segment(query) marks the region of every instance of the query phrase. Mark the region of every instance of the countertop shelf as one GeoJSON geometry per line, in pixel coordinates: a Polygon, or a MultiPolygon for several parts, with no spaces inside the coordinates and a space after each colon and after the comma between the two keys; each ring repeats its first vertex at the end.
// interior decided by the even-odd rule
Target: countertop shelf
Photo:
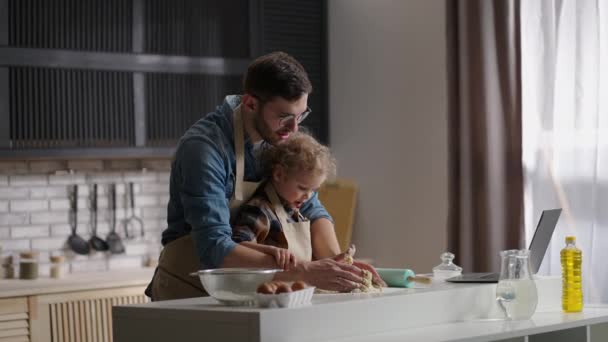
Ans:
{"type": "Polygon", "coordinates": [[[143,268],[139,269],[72,274],[68,274],[59,279],[55,279],[46,277],[33,280],[7,279],[0,279],[0,298],[17,297],[35,295],[102,289],[135,286],[146,286],[151,279],[154,271],[153,268],[143,268]]]}

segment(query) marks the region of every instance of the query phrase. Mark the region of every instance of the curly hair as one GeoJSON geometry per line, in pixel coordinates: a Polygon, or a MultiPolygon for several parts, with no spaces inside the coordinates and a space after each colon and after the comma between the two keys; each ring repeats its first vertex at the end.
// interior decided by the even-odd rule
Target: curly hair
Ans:
{"type": "Polygon", "coordinates": [[[287,140],[275,146],[272,146],[262,152],[261,159],[261,166],[264,177],[270,178],[274,169],[278,165],[283,166],[289,175],[299,171],[307,171],[317,176],[323,176],[329,179],[335,177],[336,169],[336,162],[328,147],[323,145],[310,135],[302,132],[297,132],[290,135],[287,140]]]}

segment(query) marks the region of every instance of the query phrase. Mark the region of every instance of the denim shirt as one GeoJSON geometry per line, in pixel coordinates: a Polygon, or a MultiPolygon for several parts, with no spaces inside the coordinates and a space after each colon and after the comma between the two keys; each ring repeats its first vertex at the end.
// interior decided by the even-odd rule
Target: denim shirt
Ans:
{"type": "MultiPolygon", "coordinates": [[[[231,238],[229,202],[233,194],[236,169],[236,163],[233,136],[233,109],[240,105],[241,96],[232,95],[226,97],[223,103],[189,128],[179,141],[172,164],[170,178],[170,194],[167,219],[168,227],[162,234],[162,242],[163,246],[172,241],[188,234],[192,235],[202,268],[216,268],[221,266],[225,256],[229,254],[237,244],[231,238]]],[[[301,207],[302,214],[310,219],[311,223],[320,218],[332,219],[318,199],[317,192],[301,207]]],[[[255,182],[260,181],[257,164],[252,152],[252,143],[246,138],[245,145],[245,181],[255,182]]]]}

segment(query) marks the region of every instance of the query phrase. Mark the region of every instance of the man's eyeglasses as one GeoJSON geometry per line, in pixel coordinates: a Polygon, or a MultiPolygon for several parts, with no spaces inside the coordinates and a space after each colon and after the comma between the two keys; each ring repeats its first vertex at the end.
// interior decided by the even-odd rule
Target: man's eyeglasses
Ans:
{"type": "Polygon", "coordinates": [[[305,118],[313,111],[308,106],[305,111],[299,115],[291,114],[281,114],[279,124],[282,126],[287,126],[293,121],[297,122],[297,124],[299,124],[305,120],[305,118]]]}

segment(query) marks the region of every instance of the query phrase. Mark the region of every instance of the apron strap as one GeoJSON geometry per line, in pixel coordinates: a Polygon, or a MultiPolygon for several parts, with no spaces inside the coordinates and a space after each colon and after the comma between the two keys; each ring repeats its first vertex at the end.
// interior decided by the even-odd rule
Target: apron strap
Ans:
{"type": "Polygon", "coordinates": [[[235,183],[234,198],[239,201],[245,200],[243,194],[244,190],[244,129],[241,108],[241,104],[235,108],[233,115],[233,121],[234,125],[233,129],[235,150],[236,168],[235,183]]]}
{"type": "Polygon", "coordinates": [[[310,222],[308,221],[289,223],[287,214],[273,186],[268,182],[265,187],[265,191],[269,198],[276,214],[282,226],[284,234],[288,244],[288,248],[296,257],[300,261],[312,261],[312,248],[311,241],[310,222]]]}
{"type": "Polygon", "coordinates": [[[280,221],[282,226],[285,227],[288,223],[288,216],[274,188],[270,182],[267,182],[264,189],[272,204],[275,212],[280,221]]]}

